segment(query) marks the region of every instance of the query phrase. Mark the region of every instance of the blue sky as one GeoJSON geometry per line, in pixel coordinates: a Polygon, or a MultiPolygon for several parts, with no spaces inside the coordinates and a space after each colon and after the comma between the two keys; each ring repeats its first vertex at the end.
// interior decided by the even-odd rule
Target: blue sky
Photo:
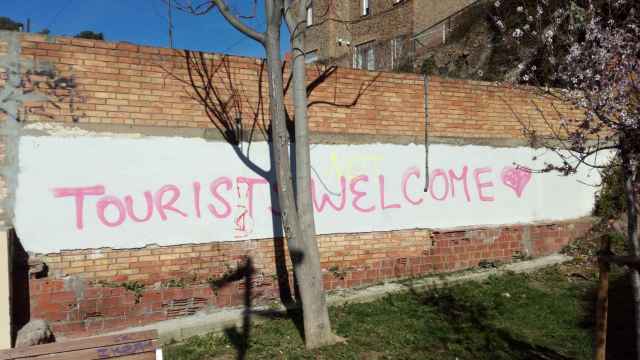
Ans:
{"type": "MultiPolygon", "coordinates": [[[[83,30],[90,30],[104,33],[107,41],[126,41],[137,44],[168,47],[168,32],[167,7],[163,0],[1,0],[0,16],[7,16],[16,21],[26,24],[27,18],[31,18],[31,31],[36,32],[48,27],[52,35],[66,35],[71,36],[83,30]]],[[[195,16],[173,10],[174,34],[174,47],[189,49],[257,57],[264,57],[262,46],[233,29],[216,10],[204,16],[195,16]]],[[[249,15],[253,13],[253,0],[230,0],[229,4],[240,14],[249,15]]],[[[261,32],[264,28],[264,20],[260,14],[262,10],[262,2],[258,0],[258,17],[247,21],[261,32]]],[[[286,37],[283,37],[283,49],[287,47],[286,37]]]]}

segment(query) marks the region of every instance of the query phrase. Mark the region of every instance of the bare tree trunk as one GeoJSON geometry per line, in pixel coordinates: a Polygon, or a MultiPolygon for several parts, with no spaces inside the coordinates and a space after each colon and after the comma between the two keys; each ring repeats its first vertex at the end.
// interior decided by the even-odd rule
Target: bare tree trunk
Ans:
{"type": "Polygon", "coordinates": [[[305,256],[300,245],[300,231],[294,193],[289,153],[289,139],[286,126],[284,99],[284,91],[282,73],[282,62],[280,56],[280,28],[282,12],[282,0],[265,1],[265,6],[267,21],[267,28],[265,40],[265,47],[267,55],[267,67],[270,101],[269,106],[273,136],[272,142],[278,192],[278,197],[284,230],[288,245],[294,265],[299,257],[305,256]]]}
{"type": "MultiPolygon", "coordinates": [[[[621,155],[624,177],[624,186],[627,205],[628,227],[628,238],[631,255],[636,257],[640,255],[640,247],[638,223],[638,204],[636,191],[637,189],[637,161],[631,158],[623,140],[621,155]]],[[[631,268],[630,273],[634,309],[635,317],[635,325],[636,358],[640,360],[640,274],[638,270],[631,268]]]]}
{"type": "Polygon", "coordinates": [[[296,184],[297,206],[298,216],[305,255],[297,266],[297,277],[300,282],[299,286],[302,305],[306,347],[311,349],[334,343],[339,339],[332,333],[323,285],[319,250],[315,232],[314,214],[310,189],[311,166],[307,107],[306,70],[304,54],[306,4],[306,0],[299,0],[293,8],[288,8],[286,18],[291,35],[293,58],[293,93],[295,124],[296,184]]]}
{"type": "Polygon", "coordinates": [[[297,0],[297,6],[294,14],[291,0],[265,0],[266,32],[261,33],[249,27],[233,14],[224,0],[211,0],[228,22],[239,31],[262,44],[266,50],[267,60],[268,85],[270,98],[269,108],[271,117],[273,156],[282,222],[301,298],[304,322],[305,340],[307,348],[314,348],[333,343],[341,339],[332,334],[323,287],[319,251],[315,237],[315,230],[310,189],[310,153],[308,136],[307,103],[304,56],[298,53],[294,62],[294,96],[296,124],[295,129],[296,133],[297,203],[293,187],[289,148],[290,139],[287,132],[280,41],[281,23],[284,16],[291,31],[294,48],[303,49],[307,0],[297,0]],[[302,31],[295,31],[297,26],[303,26],[302,31]]]}

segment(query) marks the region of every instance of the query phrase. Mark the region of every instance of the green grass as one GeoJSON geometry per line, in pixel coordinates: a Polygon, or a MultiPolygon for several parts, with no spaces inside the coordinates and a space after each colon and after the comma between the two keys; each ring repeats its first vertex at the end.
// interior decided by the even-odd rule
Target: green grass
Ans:
{"type": "Polygon", "coordinates": [[[246,359],[461,359],[588,359],[591,355],[592,304],[594,281],[570,280],[557,266],[530,275],[512,274],[492,278],[482,283],[467,283],[449,287],[389,296],[373,303],[348,305],[331,309],[332,323],[336,333],[348,339],[346,343],[312,351],[306,351],[294,321],[288,318],[277,318],[252,326],[247,342],[239,330],[228,330],[225,336],[213,335],[191,338],[184,342],[165,347],[166,359],[232,359],[237,357],[239,347],[247,350],[246,359]]]}

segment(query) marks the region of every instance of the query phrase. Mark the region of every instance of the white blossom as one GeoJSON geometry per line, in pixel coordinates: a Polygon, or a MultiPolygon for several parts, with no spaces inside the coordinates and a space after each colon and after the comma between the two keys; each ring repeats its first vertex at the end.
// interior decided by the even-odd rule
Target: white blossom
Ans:
{"type": "Polygon", "coordinates": [[[523,31],[521,30],[522,29],[516,28],[512,34],[513,37],[517,39],[518,39],[523,36],[523,31]]]}
{"type": "MultiPolygon", "coordinates": [[[[640,67],[640,10],[638,0],[612,0],[611,4],[615,9],[604,9],[585,2],[539,0],[533,13],[529,14],[526,7],[513,5],[512,13],[524,13],[523,17],[515,17],[512,25],[501,24],[511,36],[502,38],[508,42],[520,42],[525,35],[531,35],[536,44],[527,43],[528,50],[534,50],[536,58],[532,59],[526,53],[521,54],[517,66],[520,81],[535,84],[539,76],[537,67],[531,64],[541,61],[544,65],[546,85],[563,87],[559,91],[553,90],[565,102],[583,109],[583,115],[578,118],[562,119],[562,124],[567,125],[567,133],[563,135],[567,146],[577,153],[586,153],[594,148],[588,140],[596,136],[614,143],[623,136],[640,137],[640,108],[637,103],[638,75],[640,67]]],[[[640,149],[634,149],[632,156],[640,160],[640,149]]]]}

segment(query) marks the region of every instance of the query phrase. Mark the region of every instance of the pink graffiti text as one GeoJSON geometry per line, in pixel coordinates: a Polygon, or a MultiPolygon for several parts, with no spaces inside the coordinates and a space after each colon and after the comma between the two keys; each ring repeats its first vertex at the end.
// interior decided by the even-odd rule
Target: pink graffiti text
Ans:
{"type": "MultiPolygon", "coordinates": [[[[106,185],[52,188],[54,198],[71,199],[75,212],[75,229],[84,230],[86,216],[91,216],[91,206],[98,222],[109,228],[119,227],[127,222],[142,223],[155,219],[165,222],[192,217],[217,220],[232,218],[239,237],[249,233],[255,216],[279,216],[279,211],[257,199],[256,193],[270,194],[271,184],[264,178],[236,177],[235,181],[230,177],[222,176],[205,185],[198,181],[193,181],[189,187],[167,184],[154,191],[150,190],[143,191],[141,196],[108,194],[106,185]]],[[[317,213],[332,212],[338,213],[348,209],[363,214],[379,211],[392,211],[405,207],[417,207],[429,202],[434,204],[457,200],[469,203],[475,201],[490,203],[496,201],[495,178],[497,174],[489,167],[471,168],[464,166],[458,169],[435,168],[430,172],[428,191],[423,193],[424,180],[421,169],[411,166],[402,175],[399,184],[388,181],[384,174],[373,177],[364,174],[348,179],[343,176],[338,179],[339,187],[332,191],[318,179],[311,181],[311,192],[314,209],[317,213]]],[[[507,166],[498,174],[503,185],[512,190],[516,199],[522,199],[531,180],[531,172],[526,169],[507,166]]]]}

